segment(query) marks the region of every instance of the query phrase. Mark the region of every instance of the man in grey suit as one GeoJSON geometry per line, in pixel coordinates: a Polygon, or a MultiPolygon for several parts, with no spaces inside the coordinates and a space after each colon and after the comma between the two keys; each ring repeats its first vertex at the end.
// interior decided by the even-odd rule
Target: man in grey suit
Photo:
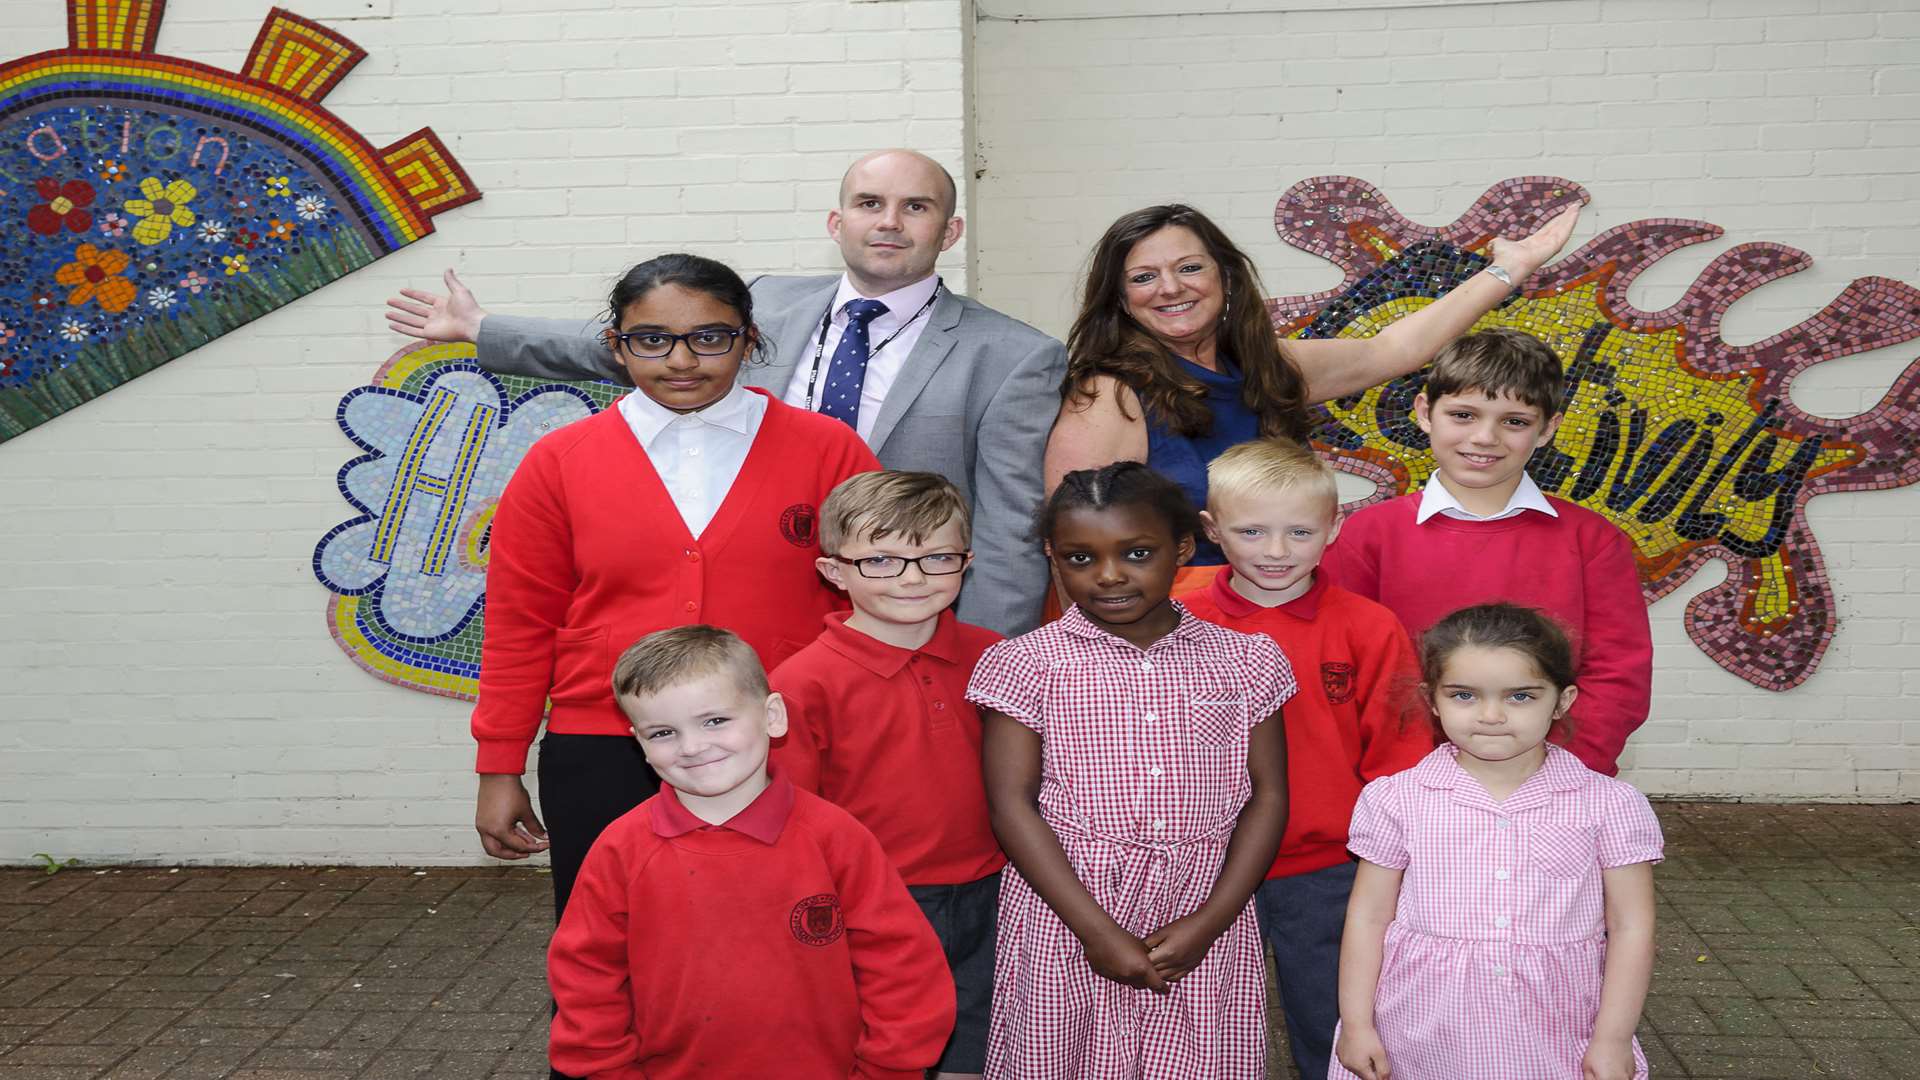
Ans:
{"type": "MultiPolygon", "coordinates": [[[[839,206],[827,215],[828,232],[841,250],[846,271],[838,277],[762,276],[751,282],[757,325],[773,348],[771,362],[744,367],[741,377],[795,405],[836,416],[855,426],[887,468],[936,472],[950,478],[972,505],[975,561],[957,607],[959,618],[1012,636],[1036,626],[1049,575],[1041,549],[1027,537],[1031,516],[1043,494],[1041,462],[1067,363],[1060,341],[943,287],[933,267],[939,255],[960,239],[964,226],[952,177],[937,162],[910,150],[884,150],[859,158],[843,177],[839,206]]],[[[490,371],[565,380],[629,380],[602,340],[598,323],[488,315],[449,270],[446,295],[409,290],[389,303],[388,322],[397,332],[431,340],[476,342],[480,364],[490,371]]]]}

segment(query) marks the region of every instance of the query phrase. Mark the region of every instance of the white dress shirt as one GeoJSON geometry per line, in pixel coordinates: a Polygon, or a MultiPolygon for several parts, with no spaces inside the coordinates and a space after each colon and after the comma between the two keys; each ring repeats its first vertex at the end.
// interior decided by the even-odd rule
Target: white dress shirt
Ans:
{"type": "MultiPolygon", "coordinates": [[[[940,283],[937,274],[885,295],[870,298],[885,304],[888,310],[868,323],[868,338],[874,346],[887,342],[876,354],[871,352],[862,383],[857,430],[863,440],[870,438],[885,397],[929,320],[931,312],[921,313],[940,283]]],[[[848,324],[847,303],[861,296],[844,273],[833,300],[824,345],[820,347],[817,375],[813,370],[813,347],[819,343],[817,318],[808,341],[807,354],[800,358],[784,396],[786,404],[818,411],[827,376],[827,370],[848,324]],[[813,403],[807,400],[810,381],[813,387],[813,403]]]]}
{"type": "Polygon", "coordinates": [[[1523,473],[1520,482],[1501,511],[1492,515],[1480,516],[1466,509],[1444,483],[1440,474],[1436,471],[1424,487],[1420,505],[1416,512],[1416,524],[1424,523],[1436,514],[1443,514],[1454,519],[1470,521],[1498,521],[1531,510],[1557,517],[1557,512],[1529,475],[1523,473]]]}
{"type": "Polygon", "coordinates": [[[665,408],[637,390],[620,399],[617,408],[654,466],[689,532],[697,539],[709,524],[738,475],[766,412],[767,399],[736,383],[724,397],[697,412],[680,414],[665,408]]]}

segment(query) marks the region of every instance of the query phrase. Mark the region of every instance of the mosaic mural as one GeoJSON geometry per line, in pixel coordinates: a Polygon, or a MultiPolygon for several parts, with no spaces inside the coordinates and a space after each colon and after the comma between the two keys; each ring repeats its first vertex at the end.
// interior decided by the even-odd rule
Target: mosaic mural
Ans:
{"type": "Polygon", "coordinates": [[[377,148],[318,104],[366,53],[330,30],[278,8],[270,11],[237,73],[153,52],[165,6],[161,0],[67,0],[69,46],[0,64],[0,441],[7,440],[432,232],[431,218],[480,195],[430,128],[377,148]]]}
{"type": "Polygon", "coordinates": [[[331,633],[353,662],[381,679],[436,694],[473,699],[477,692],[485,576],[492,514],[508,479],[533,442],[549,431],[604,409],[626,390],[607,383],[549,383],[482,372],[473,361],[474,346],[421,343],[399,351],[380,369],[371,385],[356,388],[343,398],[336,413],[340,429],[366,453],[347,462],[336,477],[341,494],[359,513],[327,533],[314,550],[313,569],[332,594],[326,616],[331,633]]]}
{"type": "MultiPolygon", "coordinates": [[[[1762,284],[1810,265],[1806,254],[1773,243],[1740,244],[1715,259],[1675,305],[1659,312],[1638,311],[1625,298],[1634,276],[1675,249],[1719,237],[1721,230],[1698,220],[1652,219],[1612,228],[1547,268],[1481,325],[1525,328],[1557,348],[1568,368],[1570,411],[1553,445],[1537,454],[1530,470],[1545,490],[1605,514],[1633,537],[1648,602],[1674,591],[1710,558],[1726,562],[1728,580],[1690,600],[1684,621],[1693,640],[1726,669],[1768,690],[1789,690],[1815,671],[1835,626],[1834,595],[1803,508],[1822,492],[1896,487],[1920,479],[1920,363],[1906,370],[1879,406],[1857,417],[1830,421],[1795,409],[1786,391],[1794,375],[1816,363],[1920,337],[1920,291],[1880,277],[1855,281],[1827,308],[1798,326],[1750,346],[1728,346],[1718,334],[1727,307],[1762,284]]],[[[313,570],[333,594],[326,613],[332,634],[355,663],[383,679],[429,692],[471,698],[476,691],[488,529],[494,504],[514,466],[539,434],[608,406],[622,391],[608,384],[547,384],[480,372],[466,345],[405,348],[339,406],[340,427],[364,452],[339,473],[339,488],[357,514],[320,541],[313,570]]],[[[1479,271],[1492,236],[1521,234],[1586,192],[1564,179],[1523,177],[1498,184],[1452,225],[1431,229],[1406,220],[1372,186],[1347,177],[1322,177],[1293,186],[1280,201],[1275,224],[1285,241],[1334,261],[1347,276],[1333,291],[1270,301],[1276,325],[1298,336],[1367,336],[1479,271]]],[[[1431,455],[1410,411],[1424,375],[1415,374],[1320,409],[1315,442],[1344,470],[1377,482],[1380,499],[1419,488],[1432,471],[1431,455]]]]}
{"type": "MultiPolygon", "coordinates": [[[[1857,279],[1823,310],[1785,332],[1748,346],[1729,346],[1718,333],[1728,307],[1761,285],[1810,266],[1807,254],[1772,242],[1739,244],[1714,259],[1674,306],[1643,312],[1627,302],[1627,287],[1649,264],[1682,247],[1717,238],[1722,230],[1701,220],[1649,219],[1613,227],[1534,276],[1526,290],[1477,324],[1522,329],[1553,345],[1566,366],[1569,407],[1555,441],[1536,454],[1528,470],[1545,491],[1604,514],[1633,539],[1648,603],[1680,587],[1710,558],[1726,563],[1727,579],[1689,601],[1684,618],[1690,638],[1722,667],[1761,688],[1785,691],[1815,671],[1835,629],[1834,593],[1804,507],[1820,493],[1900,487],[1920,479],[1920,361],[1907,367],[1875,409],[1835,421],[1801,412],[1788,397],[1792,378],[1816,363],[1920,338],[1920,291],[1886,277],[1857,279]]],[[[1285,242],[1329,259],[1346,272],[1343,284],[1325,293],[1269,301],[1276,327],[1300,337],[1369,336],[1478,272],[1494,235],[1518,235],[1585,192],[1567,180],[1540,176],[1508,180],[1488,190],[1459,220],[1440,228],[1421,227],[1399,214],[1376,188],[1355,178],[1332,176],[1297,183],[1279,200],[1274,225],[1285,242]]],[[[1316,415],[1315,443],[1342,469],[1380,484],[1379,499],[1421,488],[1434,467],[1428,443],[1410,414],[1424,371],[1329,404],[1316,415]]]]}

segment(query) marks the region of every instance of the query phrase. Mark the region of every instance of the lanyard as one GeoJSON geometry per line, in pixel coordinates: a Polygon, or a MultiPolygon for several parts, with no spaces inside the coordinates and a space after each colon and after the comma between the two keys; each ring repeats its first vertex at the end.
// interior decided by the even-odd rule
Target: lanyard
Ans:
{"type": "MultiPolygon", "coordinates": [[[[816,384],[824,351],[824,345],[834,309],[831,304],[822,319],[810,368],[804,407],[807,411],[814,411],[816,384]]],[[[934,291],[918,310],[890,335],[870,350],[869,359],[877,354],[930,310],[939,297],[943,288],[943,282],[937,279],[934,291]]]]}

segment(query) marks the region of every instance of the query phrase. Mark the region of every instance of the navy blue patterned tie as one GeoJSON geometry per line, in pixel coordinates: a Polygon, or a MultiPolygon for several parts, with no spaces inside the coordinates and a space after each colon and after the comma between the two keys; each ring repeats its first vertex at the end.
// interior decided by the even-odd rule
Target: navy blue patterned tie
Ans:
{"type": "Polygon", "coordinates": [[[837,418],[857,429],[863,381],[870,355],[869,323],[889,310],[884,303],[857,297],[844,306],[848,321],[830,362],[819,408],[820,413],[837,418]]]}

